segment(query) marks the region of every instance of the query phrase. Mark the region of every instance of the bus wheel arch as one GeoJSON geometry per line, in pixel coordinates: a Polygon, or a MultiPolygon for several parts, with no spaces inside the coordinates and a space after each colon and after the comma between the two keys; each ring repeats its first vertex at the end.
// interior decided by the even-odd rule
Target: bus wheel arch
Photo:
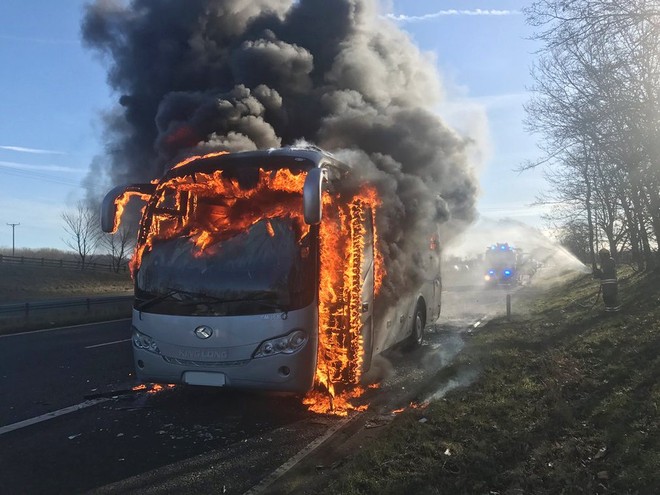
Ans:
{"type": "Polygon", "coordinates": [[[426,303],[423,297],[419,297],[417,301],[413,315],[411,333],[409,340],[410,347],[414,348],[421,346],[424,339],[427,312],[426,303]]]}

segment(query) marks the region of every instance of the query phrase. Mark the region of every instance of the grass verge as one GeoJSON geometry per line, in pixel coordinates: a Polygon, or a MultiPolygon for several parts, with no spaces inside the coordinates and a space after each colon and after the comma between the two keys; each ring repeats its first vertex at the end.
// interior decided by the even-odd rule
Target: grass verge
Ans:
{"type": "Polygon", "coordinates": [[[479,377],[470,387],[456,390],[420,409],[408,409],[332,473],[324,487],[314,493],[379,494],[417,493],[422,494],[547,494],[570,493],[604,494],[617,493],[645,494],[660,493],[660,297],[658,274],[638,275],[627,273],[620,281],[621,313],[603,313],[602,302],[592,308],[597,285],[590,277],[583,277],[523,302],[529,311],[522,315],[494,320],[473,336],[451,368],[443,370],[437,379],[440,384],[454,371],[461,374],[467,369],[479,370],[479,377]]]}
{"type": "Polygon", "coordinates": [[[32,301],[46,299],[59,299],[67,297],[84,297],[114,295],[128,295],[132,293],[133,285],[129,274],[99,271],[85,271],[73,269],[0,264],[0,304],[32,301]]]}
{"type": "MultiPolygon", "coordinates": [[[[56,299],[98,297],[121,295],[132,296],[132,282],[129,274],[108,272],[88,271],[60,268],[1,264],[0,269],[0,304],[12,304],[56,299]]],[[[0,313],[0,334],[5,334],[40,329],[130,317],[131,313],[131,301],[92,304],[89,308],[82,306],[76,307],[32,310],[27,317],[22,313],[0,313]]]]}

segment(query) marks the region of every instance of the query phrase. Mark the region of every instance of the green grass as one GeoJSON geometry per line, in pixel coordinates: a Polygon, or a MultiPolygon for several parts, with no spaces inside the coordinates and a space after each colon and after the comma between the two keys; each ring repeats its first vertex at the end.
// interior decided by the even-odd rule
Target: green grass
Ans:
{"type": "Polygon", "coordinates": [[[59,299],[67,297],[78,297],[116,295],[128,295],[132,293],[133,285],[129,274],[125,273],[118,274],[108,271],[83,271],[74,269],[0,264],[0,304],[31,301],[43,299],[59,299]]]}
{"type": "Polygon", "coordinates": [[[597,284],[586,276],[516,304],[526,307],[525,314],[494,320],[473,337],[455,363],[437,381],[456,371],[472,368],[480,370],[479,379],[468,388],[458,389],[422,409],[409,409],[333,473],[331,482],[319,493],[368,494],[374,493],[467,494],[553,494],[660,493],[660,296],[658,276],[625,274],[620,283],[621,313],[609,314],[602,312],[602,301],[592,309],[597,284]]]}

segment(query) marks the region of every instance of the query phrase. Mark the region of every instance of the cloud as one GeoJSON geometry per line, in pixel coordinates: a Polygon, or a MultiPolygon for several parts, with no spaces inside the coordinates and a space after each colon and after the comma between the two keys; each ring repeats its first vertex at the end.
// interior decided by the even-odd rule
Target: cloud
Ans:
{"type": "Polygon", "coordinates": [[[54,172],[77,173],[81,173],[84,171],[73,167],[62,166],[56,165],[34,165],[15,162],[4,161],[0,161],[0,167],[10,168],[12,169],[28,171],[41,171],[54,172]]]}
{"type": "Polygon", "coordinates": [[[454,16],[503,16],[520,15],[522,12],[515,10],[481,9],[460,10],[458,9],[448,9],[418,16],[414,16],[402,14],[387,14],[387,18],[396,22],[421,22],[436,19],[441,17],[454,16]]]}
{"type": "Polygon", "coordinates": [[[67,153],[59,151],[33,148],[22,147],[18,146],[0,145],[0,150],[12,151],[17,152],[35,154],[45,154],[64,155],[67,153]]]}

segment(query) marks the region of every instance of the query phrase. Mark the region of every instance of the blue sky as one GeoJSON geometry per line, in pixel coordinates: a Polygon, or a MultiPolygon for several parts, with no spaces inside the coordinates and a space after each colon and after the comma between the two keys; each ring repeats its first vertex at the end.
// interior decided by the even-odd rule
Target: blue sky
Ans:
{"type": "MultiPolygon", "coordinates": [[[[0,247],[10,247],[12,230],[6,223],[21,223],[16,229],[16,247],[50,247],[66,250],[61,212],[84,196],[80,185],[94,156],[102,153],[100,120],[102,112],[112,106],[113,96],[106,85],[103,64],[80,43],[80,21],[84,0],[57,2],[46,0],[1,0],[0,5],[0,127],[0,247]]],[[[538,172],[519,174],[513,171],[521,162],[537,155],[534,138],[523,131],[523,103],[528,99],[527,89],[531,84],[529,70],[535,46],[527,39],[530,33],[519,10],[529,2],[517,0],[388,0],[383,6],[424,52],[433,56],[444,83],[446,99],[436,110],[455,127],[475,135],[486,150],[480,169],[482,195],[478,206],[483,216],[494,218],[509,217],[538,225],[538,209],[528,208],[543,185],[538,172]]]]}

